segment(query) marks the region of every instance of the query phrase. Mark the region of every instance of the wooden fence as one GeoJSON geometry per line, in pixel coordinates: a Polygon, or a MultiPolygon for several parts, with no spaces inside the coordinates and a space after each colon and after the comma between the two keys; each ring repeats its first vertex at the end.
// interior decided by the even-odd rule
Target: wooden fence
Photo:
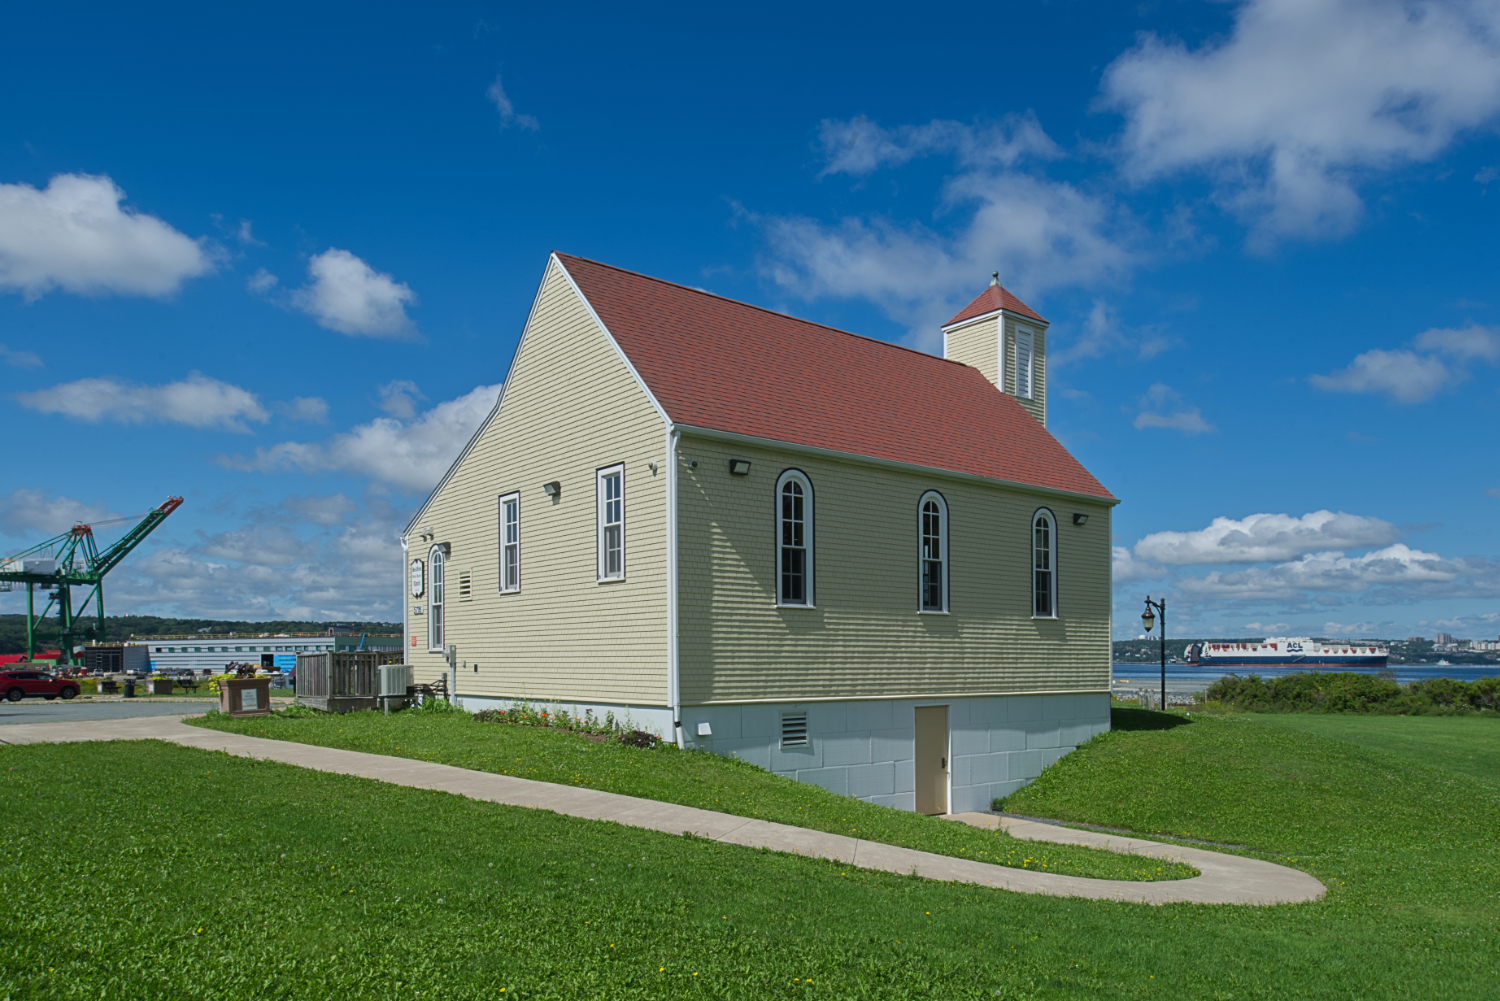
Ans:
{"type": "Polygon", "coordinates": [[[296,669],[296,691],[298,703],[326,711],[339,712],[377,708],[379,665],[403,663],[401,651],[331,651],[319,653],[298,653],[296,669]]]}

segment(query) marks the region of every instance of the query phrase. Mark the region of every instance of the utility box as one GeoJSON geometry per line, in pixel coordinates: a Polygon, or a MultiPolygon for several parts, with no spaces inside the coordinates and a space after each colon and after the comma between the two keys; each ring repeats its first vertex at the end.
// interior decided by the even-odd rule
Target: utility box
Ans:
{"type": "Polygon", "coordinates": [[[220,711],[234,717],[268,715],[270,711],[270,679],[265,677],[223,679],[219,680],[220,694],[220,711]]]}

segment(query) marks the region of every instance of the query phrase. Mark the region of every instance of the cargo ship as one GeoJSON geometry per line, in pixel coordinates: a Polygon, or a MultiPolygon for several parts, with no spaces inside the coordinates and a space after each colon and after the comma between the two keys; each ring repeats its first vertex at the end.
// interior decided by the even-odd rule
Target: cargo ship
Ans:
{"type": "Polygon", "coordinates": [[[1327,669],[1382,669],[1388,666],[1389,648],[1363,641],[1354,643],[1321,641],[1305,637],[1295,638],[1277,637],[1255,642],[1206,642],[1190,644],[1185,651],[1187,664],[1218,668],[1300,668],[1316,670],[1327,669]]]}

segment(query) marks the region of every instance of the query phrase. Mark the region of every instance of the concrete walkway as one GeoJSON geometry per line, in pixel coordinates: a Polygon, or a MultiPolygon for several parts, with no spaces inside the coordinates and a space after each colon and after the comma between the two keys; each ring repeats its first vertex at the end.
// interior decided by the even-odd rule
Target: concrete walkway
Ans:
{"type": "Polygon", "coordinates": [[[1019,892],[1153,904],[1178,902],[1262,905],[1320,900],[1325,886],[1306,873],[1267,862],[1204,850],[983,814],[954,815],[953,819],[984,827],[1002,827],[1019,839],[1101,847],[1117,852],[1188,863],[1202,874],[1182,881],[1140,882],[1094,879],[1010,868],[651,800],[408,759],[232,734],[188,725],[174,717],[155,717],[93,722],[17,724],[0,730],[0,744],[113,740],[158,739],[187,746],[465,796],[469,798],[599,820],[676,835],[690,833],[718,841],[824,858],[861,868],[916,874],[929,879],[979,884],[1019,892]]]}

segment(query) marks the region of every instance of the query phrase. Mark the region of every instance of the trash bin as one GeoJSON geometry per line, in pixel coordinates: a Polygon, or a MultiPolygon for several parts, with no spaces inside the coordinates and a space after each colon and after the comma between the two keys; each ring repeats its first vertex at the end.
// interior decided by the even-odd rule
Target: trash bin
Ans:
{"type": "Polygon", "coordinates": [[[127,679],[124,684],[124,698],[131,698],[135,696],[135,683],[133,679],[127,679]]]}

